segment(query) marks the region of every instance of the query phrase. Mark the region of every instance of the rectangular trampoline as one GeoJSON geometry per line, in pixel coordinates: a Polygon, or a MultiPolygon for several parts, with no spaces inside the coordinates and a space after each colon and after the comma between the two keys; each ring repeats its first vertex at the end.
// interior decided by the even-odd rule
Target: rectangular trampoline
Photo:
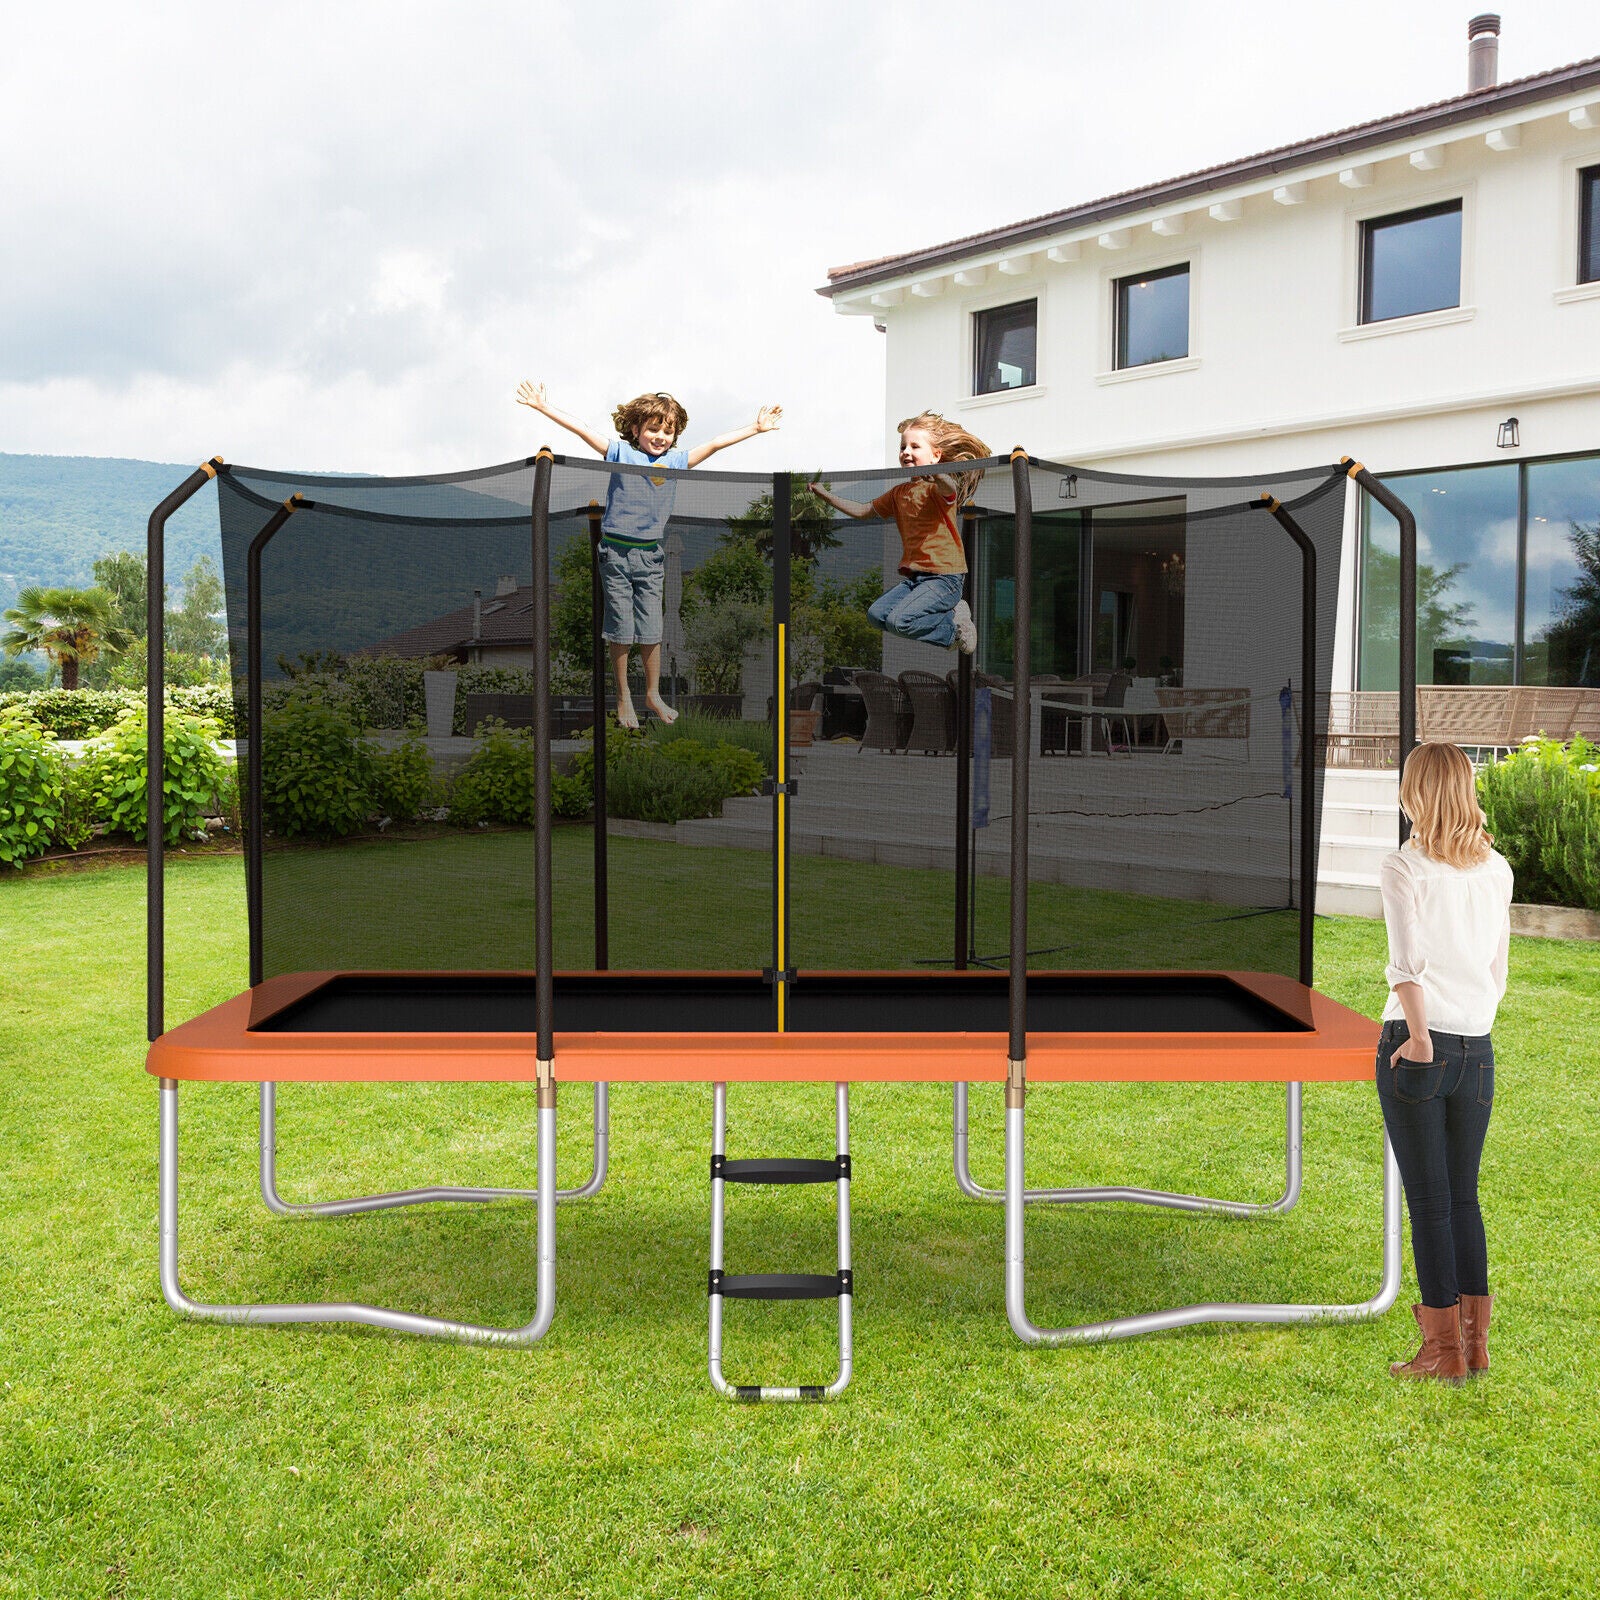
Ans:
{"type": "MultiPolygon", "coordinates": [[[[978,462],[960,528],[990,648],[938,675],[907,667],[900,679],[949,744],[918,755],[866,733],[798,756],[789,747],[797,692],[795,659],[870,648],[864,682],[917,653],[850,627],[852,598],[894,581],[893,524],[848,543],[792,476],[674,473],[665,624],[694,667],[671,658],[672,692],[690,701],[715,588],[733,572],[764,597],[769,676],[742,689],[743,745],[755,723],[771,736],[761,788],[706,815],[645,827],[615,819],[630,762],[658,760],[668,734],[628,735],[610,719],[596,575],[606,474],[634,471],[544,453],[500,469],[429,479],[292,478],[210,462],[151,515],[151,585],[161,583],[164,519],[205,481],[218,479],[244,781],[251,987],[169,1031],[164,1010],[162,838],[150,839],[150,1073],[161,1081],[161,1283],[174,1310],[230,1322],[354,1322],[483,1342],[536,1343],[555,1313],[555,1203],[592,1196],[606,1179],[610,1082],[703,1082],[713,1086],[710,1373],[718,1392],[740,1399],[824,1399],[840,1393],[852,1374],[847,1085],[858,1082],[951,1083],[955,1178],[963,1193],[1006,1206],[1006,1314],[1021,1339],[1050,1345],[1118,1338],[1194,1323],[1366,1318],[1388,1309],[1399,1284],[1399,1177],[1383,1142],[1383,1281],[1364,1303],[1198,1304],[1074,1328],[1040,1328],[1024,1310],[1023,1220],[1028,1203],[1120,1201],[1241,1215],[1290,1210],[1300,1198],[1302,1085],[1367,1078],[1379,1028],[1311,986],[1312,921],[1333,610],[1346,479],[1387,497],[1357,464],[1257,480],[1150,480],[1012,458],[978,462]],[[212,1305],[190,1299],[178,1278],[178,1085],[211,1081],[260,1084],[262,1196],[273,1211],[327,1216],[430,1201],[533,1200],[538,1208],[538,1304],[527,1326],[502,1330],[354,1304],[212,1305]],[[496,614],[529,635],[532,733],[475,732],[458,743],[527,765],[523,823],[422,845],[298,841],[279,797],[306,757],[295,716],[346,717],[370,768],[393,743],[354,662],[430,654],[450,637],[441,589],[480,572],[494,577],[496,601],[457,609],[475,644],[496,614]],[[1240,705],[1222,761],[1195,736],[1140,755],[1115,747],[1112,697],[1067,759],[1037,764],[1039,685],[1031,667],[1039,550],[1073,553],[1079,590],[1145,545],[1181,551],[1193,599],[1167,593],[1163,640],[1182,640],[1184,682],[1240,705]],[[538,1086],[536,1184],[517,1190],[439,1187],[295,1205],[275,1189],[275,1101],[280,1083],[523,1081],[538,1086]],[[1276,1201],[1237,1201],[1128,1188],[1026,1190],[1023,1184],[1024,1104],[1030,1082],[1275,1082],[1285,1085],[1285,1185],[1276,1201]],[[835,1184],[840,1262],[831,1274],[725,1274],[721,1262],[724,1191],[736,1182],[835,1184]],[[723,1298],[836,1298],[841,1368],[828,1385],[733,1385],[721,1376],[723,1298]],[[726,1159],[728,1083],[832,1083],[837,1150],[830,1159],[726,1159]],[[592,778],[592,808],[554,850],[552,682],[574,670],[573,631],[585,605],[593,724],[579,748],[592,778]],[[554,1188],[557,1080],[595,1086],[594,1172],[578,1190],[554,1188]],[[1005,1086],[1005,1188],[982,1189],[966,1166],[969,1085],[1005,1086]],[[663,937],[683,904],[704,912],[714,935],[697,947],[663,937]],[[806,639],[828,605],[838,645],[806,639]],[[925,954],[928,926],[943,926],[944,950],[925,954]]],[[[829,475],[866,496],[933,469],[829,475]]],[[[159,804],[162,689],[152,672],[152,806],[159,804]]],[[[161,662],[160,606],[153,607],[151,661],[161,662]]],[[[1093,667],[1093,640],[1079,636],[1076,662],[1093,667]]]]}

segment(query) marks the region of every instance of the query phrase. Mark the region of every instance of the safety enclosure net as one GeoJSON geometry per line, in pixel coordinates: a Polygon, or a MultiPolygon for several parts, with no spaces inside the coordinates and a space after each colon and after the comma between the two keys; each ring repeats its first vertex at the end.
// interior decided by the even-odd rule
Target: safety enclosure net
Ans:
{"type": "Polygon", "coordinates": [[[534,966],[533,654],[548,653],[553,779],[552,904],[557,969],[760,973],[803,986],[807,972],[923,970],[1006,962],[1015,829],[1026,824],[1029,967],[1036,970],[1243,970],[1304,976],[1304,922],[1314,874],[1346,483],[1339,467],[1227,480],[1137,478],[1040,461],[960,463],[959,482],[932,468],[766,475],[659,470],[557,456],[548,473],[548,567],[533,569],[534,461],[424,479],[301,476],[228,466],[218,475],[232,665],[250,834],[253,979],[303,971],[529,972],[534,966]],[[534,637],[534,584],[550,586],[549,639],[534,637]],[[956,649],[956,600],[971,611],[976,653],[956,649]],[[911,505],[933,515],[936,539],[906,534],[911,505]],[[1013,815],[1020,753],[1028,762],[1027,818],[1013,815]],[[1018,629],[1025,623],[1030,674],[1019,692],[1018,629]]]}

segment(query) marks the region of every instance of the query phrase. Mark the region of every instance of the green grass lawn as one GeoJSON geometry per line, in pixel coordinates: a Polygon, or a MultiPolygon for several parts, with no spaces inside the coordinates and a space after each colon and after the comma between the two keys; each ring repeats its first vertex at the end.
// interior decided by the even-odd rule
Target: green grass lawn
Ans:
{"type": "MultiPolygon", "coordinates": [[[[1595,1354],[1600,1208],[1600,948],[1517,939],[1497,1037],[1500,1091],[1483,1173],[1496,1310],[1491,1376],[1461,1390],[1393,1384],[1386,1362],[1415,1348],[1405,1304],[1372,1325],[1195,1329],[1109,1347],[1030,1351],[1004,1321],[1001,1210],[959,1197],[951,1177],[948,1092],[862,1086],[853,1094],[857,1379],[831,1407],[732,1407],[704,1378],[710,1089],[621,1085],[613,1091],[613,1176],[598,1199],[560,1209],[557,1317],[544,1344],[521,1352],[454,1346],[350,1327],[234,1328],[181,1321],[163,1306],[156,1277],[156,1088],[143,1071],[143,873],[116,869],[0,880],[0,1147],[7,1273],[0,1328],[0,1594],[26,1596],[986,1595],[990,1596],[1589,1595],[1600,1571],[1600,1363],[1595,1354]]],[[[526,1321],[535,1301],[532,1207],[428,1208],[342,1220],[274,1219],[255,1195],[253,1085],[184,1089],[184,1282],[197,1297],[356,1299],[510,1325],[526,1321]]],[[[1365,1298],[1378,1276],[1379,1116],[1370,1087],[1307,1088],[1305,1200],[1287,1217],[1237,1222],[1111,1206],[1032,1212],[1028,1228],[1030,1314],[1053,1324],[1202,1299],[1365,1298]]],[[[291,1199],[437,1182],[532,1183],[533,1103],[525,1087],[290,1087],[280,1093],[280,1180],[291,1199]]],[[[1281,1183],[1282,1094],[1266,1088],[1061,1087],[1030,1096],[1029,1182],[1127,1182],[1267,1198],[1281,1183]]],[[[176,858],[169,874],[169,1023],[243,987],[245,936],[238,860],[176,858]]],[[[641,842],[619,841],[613,867],[663,912],[623,923],[616,961],[668,966],[681,939],[727,940],[729,907],[762,905],[763,884],[729,854],[726,893],[706,904],[641,842]]],[[[865,960],[876,948],[842,907],[899,896],[904,950],[943,949],[941,914],[900,872],[805,860],[796,864],[796,939],[865,960]]],[[[730,1194],[729,1270],[825,1270],[832,1266],[832,1197],[806,1188],[730,1194]]],[[[726,1366],[735,1381],[826,1381],[834,1369],[833,1306],[730,1304],[726,1366]]],[[[832,1094],[820,1087],[734,1087],[729,1154],[829,1153],[832,1094]]],[[[1372,1015],[1383,1001],[1380,925],[1318,922],[1319,985],[1372,1015]]],[[[466,868],[422,845],[349,852],[351,896],[393,861],[462,877],[463,896],[504,876],[492,849],[466,868]]],[[[999,1091],[974,1091],[974,1165],[981,1180],[999,1182],[999,1091]]],[[[588,1094],[562,1095],[562,1183],[588,1169],[588,1094]]],[[[1108,925],[1116,908],[1061,892],[1046,921],[1108,925]]],[[[576,912],[562,939],[580,950],[586,931],[576,912]]]]}

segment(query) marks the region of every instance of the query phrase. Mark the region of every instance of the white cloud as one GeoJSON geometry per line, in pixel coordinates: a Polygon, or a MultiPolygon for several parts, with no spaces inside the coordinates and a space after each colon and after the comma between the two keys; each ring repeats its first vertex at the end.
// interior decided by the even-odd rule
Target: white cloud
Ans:
{"type": "MultiPolygon", "coordinates": [[[[1455,93],[1465,84],[1465,5],[1349,0],[1334,11],[1246,0],[1220,11],[1164,0],[1093,13],[1000,0],[981,16],[967,3],[761,7],[706,0],[671,10],[559,5],[287,4],[263,11],[166,4],[129,8],[91,0],[62,18],[38,9],[11,19],[0,74],[0,202],[8,223],[0,243],[0,450],[232,459],[313,469],[435,471],[527,454],[550,431],[509,399],[520,377],[544,379],[561,405],[596,422],[637,389],[664,387],[687,398],[695,436],[741,423],[769,399],[786,405],[786,428],[724,458],[739,469],[872,463],[883,456],[881,343],[866,320],[837,318],[813,292],[829,266],[944,240],[1455,93]]],[[[1593,6],[1564,0],[1505,13],[1502,78],[1600,52],[1593,6]]]]}

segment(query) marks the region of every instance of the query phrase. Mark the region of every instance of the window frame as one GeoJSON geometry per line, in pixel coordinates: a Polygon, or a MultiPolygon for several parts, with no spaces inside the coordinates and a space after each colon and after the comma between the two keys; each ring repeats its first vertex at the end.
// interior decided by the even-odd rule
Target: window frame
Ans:
{"type": "Polygon", "coordinates": [[[969,344],[968,399],[973,400],[990,400],[1037,390],[1039,383],[1040,324],[1040,294],[1030,296],[970,310],[971,335],[969,344]],[[1017,385],[980,389],[981,367],[985,320],[1007,312],[1015,312],[1029,306],[1033,309],[1034,356],[1032,376],[1028,381],[1017,385]]]}
{"type": "Polygon", "coordinates": [[[1181,361],[1191,361],[1194,343],[1193,259],[1187,258],[1164,267],[1142,270],[1113,276],[1111,280],[1111,341],[1112,371],[1117,373],[1156,369],[1181,361]],[[1124,287],[1137,281],[1146,282],[1183,275],[1188,283],[1185,337],[1185,349],[1182,355],[1129,363],[1125,359],[1124,287]]]}
{"type": "Polygon", "coordinates": [[[1413,317],[1436,316],[1465,308],[1466,302],[1467,215],[1465,194],[1453,196],[1395,212],[1386,212],[1358,219],[1357,327],[1373,327],[1402,323],[1413,317]],[[1376,229],[1453,213],[1459,218],[1456,300],[1450,305],[1376,318],[1370,314],[1372,294],[1372,237],[1376,229]]]}
{"type": "Polygon", "coordinates": [[[1577,241],[1575,285],[1600,284],[1600,162],[1577,168],[1578,185],[1577,241]],[[1596,270],[1592,275],[1585,275],[1591,253],[1594,257],[1596,270]]]}

